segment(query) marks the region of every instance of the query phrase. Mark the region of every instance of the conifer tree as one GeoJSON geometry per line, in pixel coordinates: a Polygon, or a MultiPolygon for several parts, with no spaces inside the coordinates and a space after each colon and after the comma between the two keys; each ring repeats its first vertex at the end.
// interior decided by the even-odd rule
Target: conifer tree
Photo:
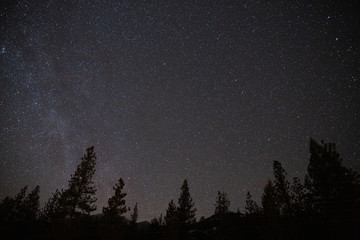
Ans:
{"type": "Polygon", "coordinates": [[[260,213],[260,210],[257,204],[253,199],[252,201],[252,197],[249,191],[248,191],[246,195],[246,201],[245,210],[245,214],[250,215],[255,215],[260,213]]]}
{"type": "Polygon", "coordinates": [[[82,158],[82,162],[78,165],[74,174],[69,181],[69,185],[67,189],[63,192],[61,197],[65,200],[65,204],[64,208],[66,217],[72,219],[79,216],[89,216],[91,212],[95,211],[97,207],[93,204],[98,200],[95,198],[96,188],[92,179],[95,172],[96,156],[93,146],[86,150],[86,154],[82,158]]]}
{"type": "Polygon", "coordinates": [[[292,215],[292,210],[290,192],[290,184],[287,180],[286,177],[287,173],[286,172],[283,168],[280,162],[276,161],[274,161],[273,166],[274,175],[275,179],[275,190],[277,203],[278,203],[282,212],[282,214],[291,215],[292,215]]]}
{"type": "Polygon", "coordinates": [[[39,197],[40,187],[36,186],[29,194],[26,194],[28,187],[24,186],[20,191],[15,197],[16,198],[7,197],[1,202],[0,207],[0,216],[1,222],[32,222],[36,220],[39,214],[39,197]]]}
{"type": "Polygon", "coordinates": [[[194,204],[192,199],[190,196],[190,194],[187,180],[185,179],[183,183],[181,188],[181,192],[180,196],[178,200],[178,206],[177,210],[179,223],[182,225],[188,225],[193,223],[196,222],[195,216],[196,212],[196,208],[194,208],[194,204]]]}
{"type": "Polygon", "coordinates": [[[345,206],[350,210],[347,211],[351,212],[353,208],[358,208],[357,203],[360,198],[360,175],[356,172],[343,166],[342,165],[342,161],[334,143],[326,143],[318,144],[314,139],[310,139],[310,159],[308,167],[308,173],[307,186],[311,191],[312,195],[312,206],[316,209],[321,212],[337,211],[345,206]]]}
{"type": "Polygon", "coordinates": [[[173,225],[177,223],[177,208],[173,200],[171,198],[171,201],[169,202],[165,217],[164,216],[165,224],[169,226],[169,225],[173,225]]]}
{"type": "Polygon", "coordinates": [[[293,183],[291,187],[291,200],[293,208],[294,215],[298,215],[297,216],[301,215],[305,213],[307,209],[306,208],[306,203],[307,197],[304,184],[302,184],[299,178],[295,177],[293,179],[293,183]]]}
{"type": "Polygon", "coordinates": [[[23,211],[23,207],[22,209],[24,199],[26,198],[26,193],[28,189],[28,187],[26,184],[15,197],[13,213],[13,221],[18,222],[23,220],[23,215],[24,217],[23,211]]]}
{"type": "Polygon", "coordinates": [[[118,182],[113,188],[115,192],[113,196],[108,199],[108,207],[104,207],[103,209],[103,213],[105,217],[115,219],[123,219],[123,215],[127,212],[126,202],[124,198],[125,198],[127,194],[122,192],[125,184],[122,178],[120,178],[118,182]]]}
{"type": "Polygon", "coordinates": [[[160,214],[160,216],[158,218],[156,217],[151,220],[150,223],[153,227],[158,228],[164,225],[165,224],[164,221],[162,214],[160,214]]]}
{"type": "Polygon", "coordinates": [[[9,222],[11,222],[13,219],[15,203],[14,199],[8,196],[7,196],[1,201],[0,208],[0,223],[9,222]]]}
{"type": "Polygon", "coordinates": [[[22,208],[23,202],[26,196],[26,194],[28,187],[24,186],[20,191],[15,197],[15,198],[10,197],[6,197],[2,202],[0,206],[0,217],[2,222],[18,222],[22,221],[23,217],[23,213],[22,208]]]}
{"type": "Polygon", "coordinates": [[[265,184],[264,192],[262,196],[262,204],[264,215],[270,217],[275,217],[279,215],[279,207],[277,202],[276,197],[275,187],[272,181],[269,179],[266,185],[265,184]]]}
{"type": "Polygon", "coordinates": [[[137,203],[136,203],[133,209],[133,211],[131,215],[131,221],[134,225],[137,221],[138,217],[138,207],[137,203]]]}
{"type": "Polygon", "coordinates": [[[96,188],[92,179],[95,172],[96,156],[93,145],[92,147],[86,149],[86,153],[82,158],[80,163],[69,181],[67,189],[59,191],[58,188],[45,205],[42,214],[42,219],[46,221],[50,221],[65,219],[73,219],[79,217],[90,216],[90,213],[96,210],[96,205],[94,204],[97,199],[95,198],[96,188]]]}
{"type": "Polygon", "coordinates": [[[46,222],[54,222],[55,220],[64,218],[65,217],[61,215],[61,193],[57,188],[55,192],[52,195],[45,204],[41,212],[41,220],[42,220],[46,222]]]}
{"type": "Polygon", "coordinates": [[[215,215],[223,215],[229,212],[230,201],[229,200],[227,197],[227,196],[226,192],[222,192],[218,191],[218,194],[215,206],[215,215]]]}
{"type": "Polygon", "coordinates": [[[22,203],[22,208],[21,206],[22,212],[22,219],[27,222],[29,222],[37,220],[39,213],[40,202],[40,198],[39,194],[40,192],[40,188],[38,184],[25,198],[22,203]]]}

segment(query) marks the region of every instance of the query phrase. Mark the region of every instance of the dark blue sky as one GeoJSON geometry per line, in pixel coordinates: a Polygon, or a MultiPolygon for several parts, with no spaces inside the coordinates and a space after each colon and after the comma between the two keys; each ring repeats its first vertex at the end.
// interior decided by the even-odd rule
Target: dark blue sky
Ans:
{"type": "Polygon", "coordinates": [[[182,181],[187,178],[199,217],[213,214],[217,190],[227,191],[231,204],[231,210],[243,209],[246,191],[250,191],[258,202],[268,177],[272,177],[272,161],[279,160],[291,176],[304,177],[309,157],[309,137],[336,143],[345,165],[359,172],[360,116],[360,77],[359,19],[355,4],[348,1],[297,1],[171,1],[158,3],[151,1],[19,1],[15,3],[2,3],[0,17],[0,91],[0,196],[13,195],[27,184],[32,188],[38,183],[41,187],[41,200],[45,202],[56,188],[65,187],[87,147],[94,144],[98,159],[95,180],[97,186],[98,210],[102,209],[112,192],[112,187],[120,177],[124,178],[128,204],[132,206],[138,201],[140,219],[150,219],[165,212],[168,202],[178,198],[182,181]]]}

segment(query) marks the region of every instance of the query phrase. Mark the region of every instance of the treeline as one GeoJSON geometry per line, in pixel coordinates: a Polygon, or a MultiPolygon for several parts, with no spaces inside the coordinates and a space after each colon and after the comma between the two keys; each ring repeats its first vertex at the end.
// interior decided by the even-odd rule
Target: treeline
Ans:
{"type": "Polygon", "coordinates": [[[9,238],[66,239],[116,239],[120,238],[131,239],[237,239],[241,238],[260,239],[313,239],[326,237],[330,239],[360,239],[360,177],[358,173],[342,165],[342,161],[334,143],[318,143],[310,138],[310,158],[306,176],[302,179],[295,177],[290,181],[287,177],[287,173],[279,161],[273,161],[273,179],[269,179],[265,185],[260,204],[253,200],[250,192],[247,192],[244,212],[231,212],[229,208],[231,204],[226,193],[219,191],[214,205],[214,215],[208,218],[203,217],[197,222],[195,217],[196,209],[191,197],[187,180],[183,182],[177,203],[172,198],[167,207],[166,213],[148,222],[137,223],[139,213],[136,203],[132,210],[126,204],[125,198],[127,194],[123,192],[124,182],[121,177],[113,188],[115,194],[109,198],[107,206],[103,207],[101,215],[90,215],[97,209],[95,202],[96,187],[92,179],[95,172],[96,158],[94,147],[88,148],[76,170],[69,180],[67,188],[55,191],[42,208],[40,208],[39,198],[40,186],[36,187],[28,193],[27,185],[14,197],[6,197],[1,201],[0,208],[1,237],[9,238]],[[123,216],[131,210],[130,220],[123,216]]]}

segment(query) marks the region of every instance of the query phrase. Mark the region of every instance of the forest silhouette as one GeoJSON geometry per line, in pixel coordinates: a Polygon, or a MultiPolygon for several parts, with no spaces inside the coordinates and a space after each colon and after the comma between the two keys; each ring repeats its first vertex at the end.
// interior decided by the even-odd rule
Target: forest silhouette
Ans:
{"type": "Polygon", "coordinates": [[[177,201],[171,199],[164,216],[160,215],[149,222],[137,222],[138,216],[141,215],[136,204],[132,209],[126,205],[126,194],[123,190],[125,183],[121,177],[113,187],[113,195],[108,200],[107,205],[103,207],[102,214],[92,215],[97,208],[95,195],[97,187],[93,181],[93,176],[96,170],[96,154],[93,147],[88,148],[70,179],[65,189],[57,189],[47,201],[44,206],[40,208],[39,185],[30,191],[27,186],[23,187],[17,195],[13,197],[8,196],[1,200],[0,207],[0,239],[146,239],[360,239],[360,177],[357,172],[342,165],[342,161],[334,143],[319,143],[310,138],[310,157],[306,174],[303,179],[296,177],[289,181],[286,171],[278,161],[273,161],[273,179],[268,179],[263,192],[260,204],[253,200],[250,191],[247,192],[244,211],[230,212],[230,203],[226,192],[220,191],[214,198],[214,215],[207,218],[201,217],[197,222],[195,203],[191,197],[188,180],[183,181],[177,201]],[[128,211],[132,212],[129,220],[124,216],[128,211]]]}

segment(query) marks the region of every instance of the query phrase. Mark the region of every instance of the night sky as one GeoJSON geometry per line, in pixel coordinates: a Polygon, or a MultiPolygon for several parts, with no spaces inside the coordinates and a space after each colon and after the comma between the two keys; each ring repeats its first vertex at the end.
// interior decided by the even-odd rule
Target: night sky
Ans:
{"type": "Polygon", "coordinates": [[[296,1],[184,1],[28,1],[2,1],[0,16],[0,198],[14,196],[25,184],[32,188],[39,184],[41,188],[41,202],[46,201],[56,188],[65,188],[87,148],[93,145],[98,158],[95,175],[98,213],[113,193],[112,188],[120,177],[124,178],[127,204],[132,207],[138,201],[140,220],[148,220],[165,213],[168,202],[173,198],[177,202],[183,180],[188,178],[191,195],[198,210],[197,217],[212,215],[218,190],[226,191],[231,202],[230,211],[243,210],[248,189],[259,203],[266,180],[272,176],[272,164],[274,160],[280,161],[290,177],[304,177],[309,158],[309,138],[336,143],[345,166],[360,171],[360,29],[360,18],[355,5],[346,1],[296,1]]]}

